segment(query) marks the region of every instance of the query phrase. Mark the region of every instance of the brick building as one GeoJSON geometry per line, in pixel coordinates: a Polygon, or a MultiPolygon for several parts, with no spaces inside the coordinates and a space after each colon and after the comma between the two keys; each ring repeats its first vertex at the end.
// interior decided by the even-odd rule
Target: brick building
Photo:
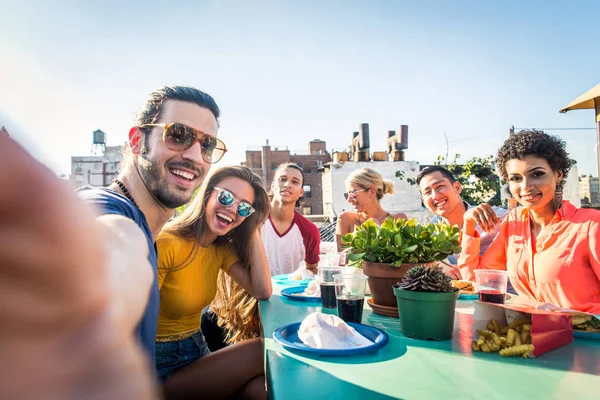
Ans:
{"type": "Polygon", "coordinates": [[[274,172],[278,165],[288,162],[292,162],[297,164],[303,168],[304,172],[304,178],[305,202],[299,211],[303,214],[308,215],[321,215],[323,212],[323,200],[321,174],[323,164],[332,161],[331,156],[326,149],[326,142],[318,139],[315,139],[309,142],[308,149],[308,154],[292,154],[287,148],[283,149],[276,147],[272,150],[267,139],[267,143],[258,150],[246,150],[246,160],[243,164],[251,169],[262,178],[269,189],[273,178],[274,172]]]}

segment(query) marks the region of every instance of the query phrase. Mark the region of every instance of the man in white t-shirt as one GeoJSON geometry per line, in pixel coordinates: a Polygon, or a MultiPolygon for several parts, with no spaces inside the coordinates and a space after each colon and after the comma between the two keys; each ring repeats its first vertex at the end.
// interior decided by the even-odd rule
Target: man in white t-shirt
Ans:
{"type": "Polygon", "coordinates": [[[293,163],[284,163],[277,168],[271,187],[273,196],[271,202],[270,214],[262,229],[262,238],[268,258],[271,270],[271,276],[291,273],[297,270],[304,261],[307,270],[316,273],[319,260],[320,234],[316,225],[311,222],[294,209],[300,205],[301,198],[304,194],[303,185],[304,178],[302,168],[293,163]]]}

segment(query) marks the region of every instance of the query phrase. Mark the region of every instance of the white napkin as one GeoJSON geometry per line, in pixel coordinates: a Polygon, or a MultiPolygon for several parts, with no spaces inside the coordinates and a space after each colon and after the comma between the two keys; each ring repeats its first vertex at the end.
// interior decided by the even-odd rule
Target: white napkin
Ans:
{"type": "Polygon", "coordinates": [[[301,341],[309,347],[323,349],[344,349],[362,347],[373,344],[372,342],[360,334],[353,328],[345,323],[342,319],[334,315],[316,312],[307,316],[300,325],[298,332],[298,336],[301,341]]]}
{"type": "Polygon", "coordinates": [[[313,280],[310,281],[303,293],[304,297],[305,296],[317,297],[321,295],[320,290],[320,286],[319,277],[315,276],[313,280]]]}
{"type": "Polygon", "coordinates": [[[291,280],[300,280],[311,279],[314,277],[314,273],[311,271],[306,269],[302,266],[295,271],[289,274],[288,275],[288,279],[291,280]]]}

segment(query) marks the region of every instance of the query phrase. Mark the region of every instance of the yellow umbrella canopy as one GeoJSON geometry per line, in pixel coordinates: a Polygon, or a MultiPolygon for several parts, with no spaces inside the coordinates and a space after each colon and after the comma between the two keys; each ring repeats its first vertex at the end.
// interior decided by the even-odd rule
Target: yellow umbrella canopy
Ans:
{"type": "Polygon", "coordinates": [[[598,173],[600,177],[600,83],[574,100],[567,106],[559,111],[562,113],[566,113],[567,111],[579,109],[595,109],[596,132],[597,138],[596,147],[598,166],[598,173]]]}
{"type": "Polygon", "coordinates": [[[574,100],[566,107],[560,110],[561,113],[565,113],[568,111],[578,109],[596,109],[596,103],[600,103],[600,83],[585,93],[574,100]]]}

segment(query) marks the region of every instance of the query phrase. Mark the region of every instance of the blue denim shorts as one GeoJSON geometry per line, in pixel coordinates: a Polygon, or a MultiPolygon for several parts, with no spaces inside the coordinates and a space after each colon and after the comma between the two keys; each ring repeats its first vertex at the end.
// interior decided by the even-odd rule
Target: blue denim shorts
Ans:
{"type": "Polygon", "coordinates": [[[201,330],[188,338],[177,341],[160,342],[156,342],[156,368],[158,377],[162,383],[166,382],[177,370],[189,364],[210,353],[204,337],[201,330]]]}

